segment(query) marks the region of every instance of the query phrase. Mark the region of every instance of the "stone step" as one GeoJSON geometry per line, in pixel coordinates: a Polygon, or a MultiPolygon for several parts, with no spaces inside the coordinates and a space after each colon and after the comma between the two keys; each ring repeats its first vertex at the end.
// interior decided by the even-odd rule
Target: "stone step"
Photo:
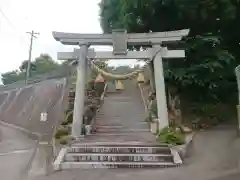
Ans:
{"type": "Polygon", "coordinates": [[[95,125],[96,128],[100,128],[111,129],[120,129],[125,127],[121,125],[95,125]]]}
{"type": "Polygon", "coordinates": [[[92,134],[85,137],[85,138],[81,141],[86,143],[93,142],[105,142],[110,141],[121,142],[138,141],[152,142],[156,142],[156,138],[149,132],[140,132],[136,133],[132,132],[133,133],[128,133],[128,135],[124,134],[126,135],[117,134],[113,134],[109,135],[110,134],[105,135],[100,133],[101,134],[92,134]]]}
{"type": "MultiPolygon", "coordinates": [[[[102,132],[97,132],[97,134],[90,134],[87,136],[105,136],[120,137],[126,136],[137,135],[135,134],[141,132],[139,131],[140,132],[135,131],[137,132],[133,131],[128,131],[124,132],[115,132],[117,133],[113,132],[106,132],[100,133],[102,132]]],[[[150,132],[149,129],[148,131],[140,131],[142,132],[150,132]]]]}
{"type": "Polygon", "coordinates": [[[117,128],[102,128],[96,127],[96,132],[94,133],[98,133],[102,134],[107,133],[105,134],[109,133],[112,134],[112,133],[116,134],[117,133],[123,133],[138,132],[150,132],[150,130],[148,129],[129,129],[121,128],[123,129],[117,128]]]}
{"type": "Polygon", "coordinates": [[[119,154],[128,153],[128,154],[132,153],[149,154],[171,154],[171,151],[169,147],[149,146],[144,147],[144,146],[104,146],[97,146],[99,145],[93,146],[82,146],[74,145],[68,149],[68,153],[106,153],[110,154],[110,153],[114,154],[118,153],[119,154]]]}
{"type": "Polygon", "coordinates": [[[173,156],[170,154],[142,154],[124,153],[125,154],[113,153],[108,154],[104,153],[67,153],[64,160],[67,162],[85,162],[89,161],[108,162],[120,162],[124,161],[129,162],[173,162],[173,156]]]}
{"type": "Polygon", "coordinates": [[[161,168],[174,167],[179,166],[171,162],[64,162],[60,165],[60,169],[83,169],[102,168],[112,169],[116,168],[161,168]]]}
{"type": "Polygon", "coordinates": [[[97,147],[95,146],[102,147],[124,147],[135,147],[139,148],[146,147],[164,147],[169,148],[169,145],[167,144],[161,143],[161,144],[154,142],[147,142],[137,141],[119,142],[110,141],[102,142],[96,142],[86,143],[81,141],[83,140],[75,140],[73,144],[71,145],[74,147],[92,147],[97,147]]]}
{"type": "Polygon", "coordinates": [[[149,125],[146,121],[130,122],[126,122],[126,121],[122,124],[118,122],[122,121],[120,122],[124,121],[122,120],[117,121],[119,120],[116,121],[115,119],[112,121],[107,122],[105,121],[106,122],[101,122],[101,120],[95,120],[96,127],[97,126],[101,127],[105,128],[104,127],[108,128],[108,127],[110,128],[111,127],[115,128],[114,127],[118,128],[122,127],[123,128],[136,128],[137,130],[137,127],[149,126],[149,125]]]}

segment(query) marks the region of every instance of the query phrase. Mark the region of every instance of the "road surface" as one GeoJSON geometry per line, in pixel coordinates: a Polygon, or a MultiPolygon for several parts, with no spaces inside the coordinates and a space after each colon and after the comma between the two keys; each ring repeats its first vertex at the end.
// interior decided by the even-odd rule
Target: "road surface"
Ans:
{"type": "Polygon", "coordinates": [[[36,141],[34,140],[29,139],[26,135],[15,129],[7,127],[1,125],[0,128],[0,169],[1,179],[4,180],[22,180],[24,179],[19,179],[25,176],[27,171],[27,170],[36,145],[36,141]]]}

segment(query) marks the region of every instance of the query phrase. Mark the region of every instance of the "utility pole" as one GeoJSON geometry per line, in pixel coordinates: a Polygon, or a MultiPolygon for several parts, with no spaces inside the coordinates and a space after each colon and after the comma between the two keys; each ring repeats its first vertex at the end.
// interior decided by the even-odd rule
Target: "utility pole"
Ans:
{"type": "Polygon", "coordinates": [[[33,30],[30,32],[26,32],[31,35],[30,41],[29,54],[27,66],[26,75],[25,84],[28,84],[28,80],[30,75],[31,65],[32,48],[33,43],[33,39],[34,37],[37,38],[35,35],[39,35],[39,34],[38,32],[34,32],[33,30]]]}

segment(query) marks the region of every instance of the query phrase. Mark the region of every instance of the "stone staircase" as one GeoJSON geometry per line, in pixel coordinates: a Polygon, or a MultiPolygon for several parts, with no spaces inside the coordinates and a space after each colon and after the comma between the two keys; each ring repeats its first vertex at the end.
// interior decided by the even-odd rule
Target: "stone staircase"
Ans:
{"type": "Polygon", "coordinates": [[[157,143],[154,135],[150,132],[148,123],[145,120],[145,114],[143,104],[138,88],[129,82],[124,83],[125,90],[118,93],[108,94],[104,101],[103,105],[96,117],[95,124],[96,129],[94,133],[85,137],[82,139],[75,142],[69,147],[62,149],[58,158],[55,163],[55,169],[92,168],[157,168],[174,167],[180,165],[182,162],[178,154],[171,148],[167,145],[157,143]]]}
{"type": "Polygon", "coordinates": [[[175,160],[174,154],[171,149],[166,145],[149,144],[132,142],[127,143],[109,143],[75,144],[72,146],[65,149],[65,154],[62,159],[62,162],[59,164],[58,169],[73,169],[77,168],[81,169],[98,168],[109,168],[107,169],[116,168],[158,168],[175,167],[181,164],[175,160]]]}

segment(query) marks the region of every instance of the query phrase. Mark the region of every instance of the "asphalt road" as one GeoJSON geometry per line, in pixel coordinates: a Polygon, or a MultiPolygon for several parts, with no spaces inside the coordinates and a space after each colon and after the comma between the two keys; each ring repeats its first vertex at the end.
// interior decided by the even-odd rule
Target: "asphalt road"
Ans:
{"type": "Polygon", "coordinates": [[[0,144],[0,170],[1,180],[24,180],[20,178],[22,178],[25,176],[28,170],[29,164],[34,151],[36,146],[36,141],[30,139],[25,135],[17,130],[8,127],[2,126],[0,126],[0,139],[1,137],[0,144]]]}
{"type": "Polygon", "coordinates": [[[239,180],[240,178],[240,172],[234,172],[236,173],[231,173],[227,175],[225,175],[211,179],[209,180],[239,180]]]}

